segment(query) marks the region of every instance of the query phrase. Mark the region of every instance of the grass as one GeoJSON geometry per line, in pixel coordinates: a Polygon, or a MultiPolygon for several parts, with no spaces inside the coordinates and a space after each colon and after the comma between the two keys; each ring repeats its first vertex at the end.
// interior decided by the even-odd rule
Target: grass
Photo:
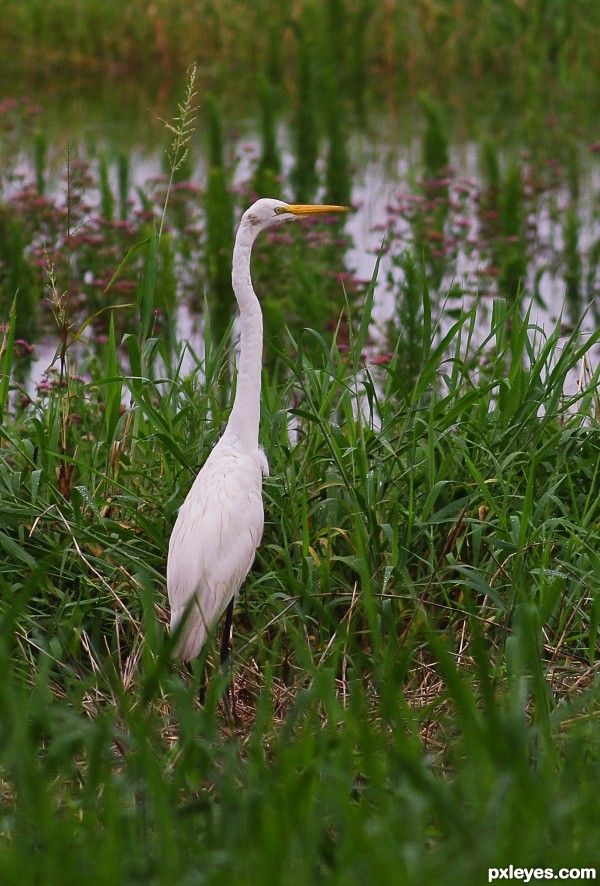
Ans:
{"type": "Polygon", "coordinates": [[[506,91],[504,101],[510,108],[516,98],[533,116],[571,105],[575,97],[593,100],[599,71],[596,48],[600,24],[597,4],[591,0],[537,0],[525,6],[513,3],[431,2],[390,3],[373,0],[303,0],[297,3],[262,0],[249,8],[238,0],[223,0],[218,4],[197,0],[184,6],[174,0],[159,0],[151,5],[135,0],[124,7],[116,0],[105,0],[102,6],[78,0],[55,0],[50,6],[40,0],[4,0],[5,21],[0,46],[6,80],[14,84],[16,77],[31,85],[51,71],[53,76],[96,84],[98,79],[151,81],[156,85],[177,81],[196,60],[211,81],[226,85],[233,77],[237,82],[235,93],[244,101],[255,96],[254,79],[244,73],[256,69],[257,59],[272,82],[289,84],[299,77],[305,36],[309,35],[321,66],[320,87],[341,86],[360,115],[369,102],[364,100],[371,88],[390,99],[422,89],[425,83],[439,95],[455,95],[460,106],[463,85],[475,86],[483,108],[489,83],[501,84],[506,91]]]}
{"type": "MultiPolygon", "coordinates": [[[[588,359],[595,339],[574,334],[562,345],[557,328],[545,338],[504,301],[496,304],[487,338],[477,347],[471,340],[472,314],[461,315],[441,341],[425,322],[421,369],[412,388],[403,383],[399,356],[379,368],[361,358],[369,321],[369,301],[347,351],[308,330],[279,355],[278,370],[265,377],[262,438],[272,469],[265,487],[267,523],[257,562],[236,612],[234,667],[237,723],[233,729],[222,716],[214,643],[205,650],[211,677],[204,707],[197,702],[198,678],[171,662],[165,623],[164,568],[169,529],[198,464],[217,437],[228,408],[214,395],[226,376],[228,349],[208,337],[198,376],[159,376],[157,340],[128,338],[133,373],[122,372],[114,336],[109,336],[103,365],[86,366],[87,383],[66,378],[25,409],[11,405],[4,387],[0,480],[3,505],[0,644],[2,664],[0,747],[0,876],[3,883],[45,881],[243,883],[486,882],[488,866],[598,866],[599,806],[595,784],[600,768],[597,683],[599,471],[597,372],[573,396],[564,394],[568,375],[588,359]]],[[[3,369],[10,372],[8,337],[3,369]]]]}
{"type": "Polygon", "coordinates": [[[287,64],[285,49],[295,29],[318,25],[319,51],[328,63],[333,48],[347,78],[356,87],[366,64],[398,68],[411,76],[443,67],[445,74],[454,74],[459,66],[466,74],[482,73],[485,68],[501,74],[516,62],[532,84],[538,64],[560,68],[568,62],[575,68],[586,63],[597,72],[593,50],[598,24],[596,4],[587,0],[574,4],[561,0],[541,0],[529,9],[484,2],[467,17],[461,4],[444,0],[435,7],[421,1],[407,6],[356,0],[329,0],[321,5],[308,0],[294,4],[264,0],[245,10],[234,0],[226,0],[218,6],[199,0],[183,7],[172,0],[160,0],[151,7],[136,0],[125,9],[114,0],[106,0],[101,17],[93,3],[58,0],[50,7],[34,0],[25,5],[5,0],[7,25],[3,39],[12,52],[11,64],[70,63],[96,72],[109,64],[109,72],[137,71],[136,65],[151,68],[159,62],[167,75],[196,57],[204,65],[224,65],[224,58],[236,66],[258,56],[267,60],[272,73],[279,74],[287,64]],[[442,44],[445,48],[444,57],[432,62],[431,47],[442,44]]]}
{"type": "MultiPolygon", "coordinates": [[[[360,308],[329,272],[344,269],[338,231],[328,231],[316,251],[306,229],[289,241],[263,239],[255,269],[257,288],[285,280],[266,312],[282,311],[266,350],[261,437],[272,470],[265,484],[266,527],[257,559],[236,609],[233,668],[236,723],[224,717],[215,639],[190,671],[171,660],[164,583],[167,542],[177,509],[226,420],[230,406],[231,330],[206,322],[203,352],[185,372],[183,349],[171,337],[170,313],[179,298],[174,267],[193,267],[199,255],[175,244],[177,232],[197,227],[197,194],[174,175],[192,126],[183,105],[172,149],[172,176],[140,194],[140,212],[127,209],[127,169],[121,166],[121,194],[113,200],[106,167],[100,164],[98,189],[103,215],[89,217],[89,166],[70,163],[67,206],[28,192],[15,199],[24,236],[17,253],[43,259],[46,292],[56,321],[56,367],[26,396],[18,300],[7,310],[0,345],[0,669],[0,881],[4,883],[274,883],[487,883],[489,867],[597,868],[600,862],[598,635],[600,616],[600,453],[597,345],[600,334],[537,328],[507,277],[468,310],[442,301],[447,280],[454,276],[456,214],[495,198],[500,214],[476,256],[511,258],[503,237],[517,238],[517,257],[523,257],[521,177],[488,152],[489,194],[458,191],[454,179],[432,181],[443,156],[433,143],[439,116],[429,104],[428,176],[398,213],[407,227],[388,238],[398,317],[407,334],[389,340],[390,354],[371,356],[372,285],[360,308]],[[341,323],[326,333],[324,311],[333,303],[341,323]],[[33,230],[40,221],[49,246],[44,256],[33,230]],[[205,703],[198,704],[202,668],[209,674],[205,703]],[[77,353],[75,339],[96,341],[77,353]],[[94,287],[80,269],[93,269],[94,287]]],[[[574,210],[564,256],[573,280],[593,279],[596,267],[589,257],[577,268],[578,234],[574,210]]]]}

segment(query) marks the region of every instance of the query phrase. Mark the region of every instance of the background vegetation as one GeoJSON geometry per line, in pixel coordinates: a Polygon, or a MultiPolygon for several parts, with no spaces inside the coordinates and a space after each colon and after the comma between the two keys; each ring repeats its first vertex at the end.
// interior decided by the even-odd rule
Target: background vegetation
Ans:
{"type": "Polygon", "coordinates": [[[184,73],[192,58],[218,74],[254,70],[256,59],[265,59],[272,74],[290,75],[296,56],[298,38],[309,37],[315,53],[324,50],[322,72],[336,68],[345,81],[362,78],[365,70],[375,71],[386,79],[400,76],[414,82],[460,78],[466,82],[473,77],[509,78],[510,84],[528,91],[549,72],[568,88],[586,78],[590,91],[600,63],[596,51],[600,14],[594,0],[538,0],[528,3],[457,0],[441,0],[437,5],[421,0],[409,4],[374,0],[307,0],[278,2],[263,0],[250,6],[237,0],[222,0],[217,4],[204,0],[183,4],[175,0],[158,0],[150,6],[135,0],[124,6],[115,0],[105,0],[101,7],[72,0],[55,0],[50,5],[37,0],[3,0],[4,26],[0,45],[7,67],[43,74],[50,67],[59,74],[66,67],[84,74],[118,76],[145,73],[157,78],[184,73]]]}
{"type": "Polygon", "coordinates": [[[487,883],[489,867],[598,868],[600,861],[598,627],[600,616],[600,451],[597,353],[598,237],[597,136],[590,121],[598,75],[597,3],[414,3],[178,4],[4,3],[1,41],[4,77],[35,85],[35,68],[77,78],[124,77],[129,70],[178,81],[193,60],[200,62],[168,114],[164,176],[134,186],[133,153],[73,147],[56,188],[43,112],[17,93],[1,105],[0,342],[0,877],[1,883],[394,883],[487,883]],[[224,715],[215,641],[189,671],[170,658],[164,583],[167,542],[177,509],[227,418],[231,400],[232,298],[227,269],[236,216],[257,192],[351,201],[355,171],[349,134],[376,96],[396,110],[419,93],[418,147],[403,185],[388,206],[384,246],[371,282],[357,281],[348,265],[349,234],[335,225],[281,229],[258,245],[253,270],[267,325],[261,438],[270,463],[264,540],[236,611],[233,668],[234,720],[224,715]],[[481,126],[478,179],[469,181],[451,166],[450,118],[473,98],[475,131],[481,102],[514,109],[522,152],[507,148],[504,130],[481,126]],[[240,101],[242,86],[222,96],[218,87],[258,57],[265,59],[260,79],[245,78],[260,124],[261,147],[244,182],[235,177],[223,108],[240,101]],[[561,281],[567,296],[562,315],[542,328],[531,317],[543,301],[542,276],[561,281]],[[177,334],[183,309],[203,317],[203,350],[196,355],[177,334]],[[385,331],[372,321],[376,275],[392,296],[394,312],[385,331]],[[38,336],[50,336],[57,353],[47,373],[31,373],[38,336]],[[283,156],[277,126],[284,117],[292,149],[283,156]],[[193,176],[202,142],[202,183],[193,176]]]}

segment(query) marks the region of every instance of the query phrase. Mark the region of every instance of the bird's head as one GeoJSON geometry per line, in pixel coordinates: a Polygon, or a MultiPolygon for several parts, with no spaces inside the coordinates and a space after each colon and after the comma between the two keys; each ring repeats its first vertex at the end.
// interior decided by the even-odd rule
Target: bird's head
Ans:
{"type": "Polygon", "coordinates": [[[348,207],[324,204],[289,204],[276,199],[266,198],[261,198],[249,207],[242,217],[241,224],[248,224],[257,232],[266,228],[283,223],[288,220],[297,219],[310,215],[336,213],[348,211],[348,207]]]}

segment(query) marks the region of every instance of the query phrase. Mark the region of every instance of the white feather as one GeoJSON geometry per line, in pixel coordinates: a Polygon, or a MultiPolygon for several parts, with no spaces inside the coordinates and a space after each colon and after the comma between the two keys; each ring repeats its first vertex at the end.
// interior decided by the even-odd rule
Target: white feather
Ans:
{"type": "Polygon", "coordinates": [[[167,570],[167,581],[172,612],[171,625],[172,631],[185,615],[185,622],[176,653],[186,660],[195,657],[250,570],[263,532],[264,517],[261,490],[264,454],[259,450],[252,454],[237,452],[223,437],[213,450],[196,479],[180,511],[170,540],[167,570]]]}

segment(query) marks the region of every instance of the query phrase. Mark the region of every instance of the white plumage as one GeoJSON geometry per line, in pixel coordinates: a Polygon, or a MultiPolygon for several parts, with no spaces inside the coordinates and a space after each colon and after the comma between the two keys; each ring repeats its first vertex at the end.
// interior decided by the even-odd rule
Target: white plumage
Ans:
{"type": "Polygon", "coordinates": [[[250,258],[252,246],[259,232],[272,225],[308,214],[345,211],[345,207],[317,205],[287,204],[277,200],[261,199],[252,205],[243,215],[237,232],[233,255],[232,282],[240,313],[240,349],[236,394],[230,416],[223,435],[212,451],[195,480],[180,510],[170,539],[167,566],[167,587],[171,610],[171,631],[184,621],[175,653],[186,660],[196,657],[224,611],[234,598],[251,567],[263,532],[262,476],[268,473],[267,460],[258,442],[263,335],[261,310],[252,286],[250,274],[250,258]]]}
{"type": "Polygon", "coordinates": [[[242,583],[250,569],[263,532],[262,471],[258,456],[238,452],[221,439],[210,455],[180,510],[169,548],[167,579],[172,607],[172,628],[183,618],[189,600],[195,600],[177,651],[182,658],[189,659],[198,654],[207,636],[242,583]]]}

